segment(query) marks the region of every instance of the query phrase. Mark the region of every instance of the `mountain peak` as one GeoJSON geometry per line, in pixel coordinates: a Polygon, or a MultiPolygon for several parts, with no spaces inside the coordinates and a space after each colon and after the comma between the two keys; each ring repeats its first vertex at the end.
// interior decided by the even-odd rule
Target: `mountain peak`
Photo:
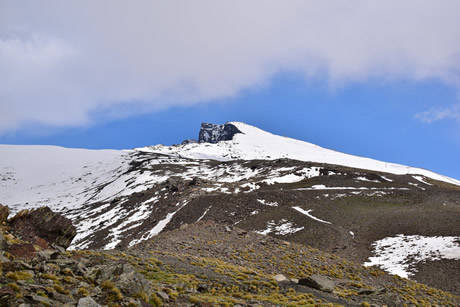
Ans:
{"type": "Polygon", "coordinates": [[[192,159],[208,159],[221,161],[242,160],[266,160],[289,159],[307,162],[330,164],[401,175],[406,174],[420,175],[460,186],[460,181],[423,169],[392,163],[385,162],[335,151],[304,141],[282,136],[276,135],[253,126],[240,122],[228,122],[222,126],[208,123],[203,123],[200,130],[198,143],[186,142],[178,146],[155,146],[135,149],[139,151],[146,151],[192,159]]]}

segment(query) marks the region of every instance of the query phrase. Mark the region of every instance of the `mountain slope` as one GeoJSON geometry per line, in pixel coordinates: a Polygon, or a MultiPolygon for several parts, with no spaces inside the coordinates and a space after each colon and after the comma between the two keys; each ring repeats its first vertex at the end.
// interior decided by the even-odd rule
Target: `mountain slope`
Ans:
{"type": "Polygon", "coordinates": [[[457,181],[428,171],[339,153],[304,142],[273,135],[241,123],[229,123],[235,128],[225,129],[208,127],[213,143],[196,143],[189,141],[185,145],[171,146],[156,146],[124,151],[104,151],[68,149],[48,146],[16,146],[0,145],[0,202],[10,207],[15,212],[27,208],[46,205],[70,218],[79,230],[71,246],[76,249],[93,248],[127,248],[152,238],[162,232],[203,220],[212,220],[225,225],[235,225],[244,229],[316,247],[364,263],[371,257],[382,256],[399,243],[381,250],[378,244],[399,236],[403,240],[413,240],[413,236],[432,239],[439,243],[421,256],[406,254],[390,263],[374,260],[377,265],[386,265],[387,271],[403,267],[402,274],[451,291],[460,288],[460,283],[455,274],[460,263],[458,219],[460,215],[460,188],[457,181]],[[445,246],[452,246],[451,250],[445,253],[445,246]],[[225,136],[219,135],[220,131],[226,131],[225,136]]]}
{"type": "Polygon", "coordinates": [[[0,285],[0,306],[54,306],[58,307],[85,306],[278,306],[402,306],[406,304],[456,306],[460,297],[405,279],[389,275],[375,268],[367,268],[353,262],[310,247],[252,233],[235,227],[219,225],[211,221],[194,223],[160,235],[124,252],[87,250],[71,251],[62,250],[75,234],[75,228],[70,225],[70,221],[44,207],[19,215],[7,221],[8,208],[0,206],[0,252],[1,256],[0,285]]]}

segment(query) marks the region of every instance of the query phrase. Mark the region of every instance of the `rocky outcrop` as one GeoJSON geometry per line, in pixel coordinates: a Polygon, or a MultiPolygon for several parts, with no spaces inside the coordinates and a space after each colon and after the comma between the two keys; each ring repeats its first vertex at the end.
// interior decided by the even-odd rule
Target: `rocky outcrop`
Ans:
{"type": "Polygon", "coordinates": [[[331,280],[324,276],[320,275],[312,275],[312,276],[305,278],[303,278],[299,279],[299,284],[307,286],[324,292],[328,292],[330,293],[334,290],[335,286],[335,283],[331,280]]]}
{"type": "Polygon", "coordinates": [[[41,246],[44,245],[52,246],[55,245],[65,248],[67,248],[76,234],[76,229],[70,220],[58,213],[53,212],[49,207],[42,207],[31,210],[22,210],[8,222],[11,228],[11,232],[18,237],[23,240],[46,248],[48,246],[41,246]]]}
{"type": "Polygon", "coordinates": [[[242,133],[237,127],[232,124],[217,125],[208,123],[202,123],[200,129],[198,143],[217,143],[221,141],[225,141],[232,140],[234,135],[238,133],[242,133]]]}
{"type": "Polygon", "coordinates": [[[0,204],[0,224],[2,224],[6,222],[9,214],[9,208],[0,204]]]}

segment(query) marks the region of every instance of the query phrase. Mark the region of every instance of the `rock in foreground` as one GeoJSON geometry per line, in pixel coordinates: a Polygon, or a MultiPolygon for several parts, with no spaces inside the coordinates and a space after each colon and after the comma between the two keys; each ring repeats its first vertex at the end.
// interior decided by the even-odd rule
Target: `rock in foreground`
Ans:
{"type": "Polygon", "coordinates": [[[44,247],[56,245],[64,248],[64,249],[68,247],[77,233],[76,228],[69,219],[59,214],[54,212],[49,207],[40,207],[40,208],[29,210],[22,210],[12,218],[9,222],[10,227],[13,234],[22,239],[44,247]]]}

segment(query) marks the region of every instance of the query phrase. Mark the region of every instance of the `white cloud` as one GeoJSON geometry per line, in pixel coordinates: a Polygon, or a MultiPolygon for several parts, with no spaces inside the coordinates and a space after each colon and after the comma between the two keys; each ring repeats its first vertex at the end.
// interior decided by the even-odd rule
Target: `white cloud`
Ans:
{"type": "Polygon", "coordinates": [[[25,123],[36,122],[51,125],[83,125],[91,122],[91,112],[98,110],[116,116],[161,109],[173,105],[186,105],[236,95],[243,89],[266,84],[274,74],[283,70],[304,74],[307,78],[326,77],[331,84],[342,84],[374,78],[422,80],[428,78],[436,78],[455,86],[460,85],[460,2],[456,0],[442,0],[310,1],[306,0],[272,1],[152,1],[148,0],[126,1],[109,0],[64,2],[55,0],[39,1],[2,0],[0,6],[0,133],[20,127],[25,123]]]}
{"type": "Polygon", "coordinates": [[[415,116],[415,118],[421,121],[429,124],[436,121],[446,119],[454,119],[460,122],[460,104],[449,107],[436,107],[432,108],[427,111],[418,113],[415,116]]]}

